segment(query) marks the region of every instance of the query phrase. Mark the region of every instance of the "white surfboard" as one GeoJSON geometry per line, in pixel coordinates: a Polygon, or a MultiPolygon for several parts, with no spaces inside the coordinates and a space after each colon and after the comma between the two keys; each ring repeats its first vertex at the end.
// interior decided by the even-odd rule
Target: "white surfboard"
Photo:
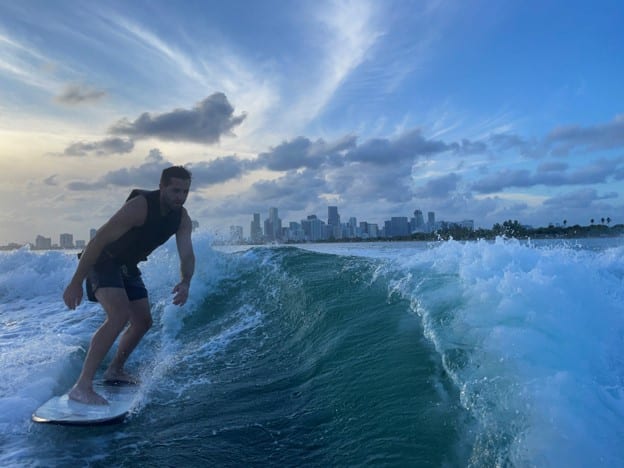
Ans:
{"type": "Polygon", "coordinates": [[[110,423],[122,421],[134,406],[138,396],[139,385],[125,384],[115,384],[98,381],[93,386],[95,391],[107,399],[109,405],[93,405],[81,403],[70,399],[67,394],[51,398],[33,413],[32,418],[33,422],[73,425],[92,425],[110,423]]]}

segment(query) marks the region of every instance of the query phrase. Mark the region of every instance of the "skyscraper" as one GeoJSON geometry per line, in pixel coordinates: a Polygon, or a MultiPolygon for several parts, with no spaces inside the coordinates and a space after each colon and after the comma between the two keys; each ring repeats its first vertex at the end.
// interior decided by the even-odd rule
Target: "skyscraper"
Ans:
{"type": "Polygon", "coordinates": [[[390,221],[390,232],[386,234],[390,237],[403,237],[409,235],[409,226],[408,222],[407,217],[392,217],[390,221]]]}
{"type": "Polygon", "coordinates": [[[431,211],[429,212],[428,213],[428,230],[429,232],[433,232],[435,229],[435,213],[431,211]]]}
{"type": "Polygon", "coordinates": [[[266,219],[264,224],[265,230],[265,237],[270,241],[281,240],[281,235],[282,229],[281,220],[278,215],[278,208],[272,206],[269,210],[269,216],[267,220],[266,219]]]}
{"type": "Polygon", "coordinates": [[[250,226],[250,239],[252,243],[260,243],[262,240],[262,228],[260,218],[260,213],[253,213],[253,219],[250,226]]]}
{"type": "Polygon", "coordinates": [[[327,224],[333,226],[340,225],[340,215],[339,215],[337,206],[328,206],[328,220],[327,224]]]}
{"type": "Polygon", "coordinates": [[[340,217],[337,206],[328,206],[328,220],[327,224],[330,229],[330,235],[336,239],[342,238],[342,230],[340,221],[340,217]]]}
{"type": "Polygon", "coordinates": [[[415,232],[423,232],[425,227],[424,219],[422,211],[418,209],[414,211],[414,224],[412,227],[412,231],[415,232]]]}

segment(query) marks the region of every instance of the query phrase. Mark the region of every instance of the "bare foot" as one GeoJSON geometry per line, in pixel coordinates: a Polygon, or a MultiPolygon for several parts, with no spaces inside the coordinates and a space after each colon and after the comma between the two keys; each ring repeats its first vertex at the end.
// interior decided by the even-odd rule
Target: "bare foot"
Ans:
{"type": "Polygon", "coordinates": [[[69,399],[81,403],[93,405],[109,405],[108,401],[104,398],[91,389],[86,390],[74,386],[68,394],[69,399]]]}
{"type": "Polygon", "coordinates": [[[122,370],[118,371],[113,370],[109,369],[103,375],[104,380],[109,382],[129,384],[138,384],[140,383],[139,379],[129,374],[122,370]]]}

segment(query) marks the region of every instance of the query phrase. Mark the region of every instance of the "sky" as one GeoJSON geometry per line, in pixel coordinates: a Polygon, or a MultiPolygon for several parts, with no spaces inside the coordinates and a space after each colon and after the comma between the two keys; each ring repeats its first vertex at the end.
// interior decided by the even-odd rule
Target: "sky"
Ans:
{"type": "Polygon", "coordinates": [[[488,228],[509,219],[533,226],[586,224],[609,217],[612,225],[624,221],[624,1],[489,0],[217,1],[68,1],[0,0],[0,244],[33,242],[38,234],[58,241],[60,233],[72,233],[75,239],[88,239],[89,228],[99,227],[119,208],[132,188],[156,188],[161,170],[170,165],[184,165],[193,172],[192,190],[186,205],[191,217],[208,231],[228,231],[230,225],[242,225],[246,236],[254,212],[267,219],[269,207],[277,207],[284,224],[315,214],[326,221],[328,205],[337,206],[343,222],[351,218],[381,225],[392,216],[413,216],[414,210],[435,211],[437,220],[458,221],[473,219],[476,227],[488,228]]]}

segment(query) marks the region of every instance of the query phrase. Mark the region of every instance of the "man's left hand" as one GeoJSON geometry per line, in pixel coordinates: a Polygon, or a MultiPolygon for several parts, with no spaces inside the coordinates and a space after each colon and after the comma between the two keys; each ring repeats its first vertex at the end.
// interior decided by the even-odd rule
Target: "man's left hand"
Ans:
{"type": "Polygon", "coordinates": [[[185,304],[188,298],[189,292],[189,285],[185,282],[181,282],[175,286],[172,291],[175,295],[173,299],[173,304],[181,306],[185,304]]]}

